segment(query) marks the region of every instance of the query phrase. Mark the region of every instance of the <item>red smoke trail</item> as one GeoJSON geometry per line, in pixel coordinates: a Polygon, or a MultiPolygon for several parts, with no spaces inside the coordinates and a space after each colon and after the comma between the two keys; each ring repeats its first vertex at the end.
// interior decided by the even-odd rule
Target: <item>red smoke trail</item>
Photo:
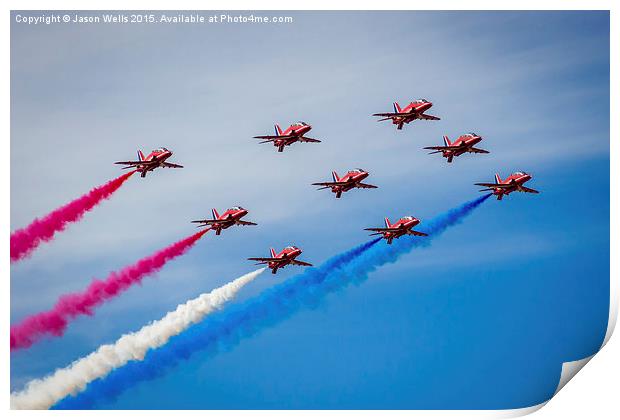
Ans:
{"type": "Polygon", "coordinates": [[[103,200],[109,198],[114,192],[120,188],[123,184],[135,171],[131,171],[119,177],[91,190],[90,192],[75,200],[57,209],[40,219],[36,219],[28,226],[13,233],[10,238],[10,257],[12,262],[28,257],[31,253],[40,243],[48,241],[52,239],[56,232],[62,231],[68,223],[78,221],[85,213],[93,208],[103,200]]]}
{"type": "Polygon", "coordinates": [[[53,309],[29,317],[10,329],[10,350],[29,347],[44,335],[62,336],[69,321],[80,315],[91,315],[94,308],[118,295],[132,285],[138,283],[145,277],[158,271],[169,261],[183,254],[191,248],[208,230],[203,230],[191,236],[175,243],[117,272],[110,273],[106,280],[94,280],[86,290],[80,293],[67,294],[60,297],[53,309]]]}

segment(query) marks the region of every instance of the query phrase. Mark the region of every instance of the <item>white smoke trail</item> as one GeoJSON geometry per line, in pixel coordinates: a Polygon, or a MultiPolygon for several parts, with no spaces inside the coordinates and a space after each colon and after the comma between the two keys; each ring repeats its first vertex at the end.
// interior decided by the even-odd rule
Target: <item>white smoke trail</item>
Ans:
{"type": "Polygon", "coordinates": [[[246,285],[252,281],[266,269],[263,268],[242,276],[220,287],[178,306],[175,310],[168,313],[161,319],[145,326],[138,331],[124,335],[113,344],[102,345],[94,352],[82,358],[42,379],[36,379],[28,383],[23,391],[12,393],[10,403],[12,409],[47,409],[70,394],[75,394],[85,388],[87,384],[108,374],[113,370],[133,360],[142,360],[148,350],[160,347],[167,343],[170,338],[180,333],[193,324],[199,322],[208,314],[218,309],[225,303],[230,300],[246,285]]]}

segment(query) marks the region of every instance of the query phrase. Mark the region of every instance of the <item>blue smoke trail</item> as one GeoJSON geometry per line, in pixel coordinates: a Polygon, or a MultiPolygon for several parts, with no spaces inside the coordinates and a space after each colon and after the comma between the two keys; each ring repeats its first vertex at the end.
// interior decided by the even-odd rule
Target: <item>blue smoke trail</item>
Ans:
{"type": "Polygon", "coordinates": [[[148,352],[142,362],[132,362],[89,384],[83,392],[75,396],[69,396],[55,405],[53,409],[84,409],[94,407],[97,401],[114,399],[127,389],[139,382],[151,380],[162,375],[200,350],[214,353],[231,348],[243,339],[252,336],[261,330],[282,321],[300,309],[316,307],[326,295],[350,284],[363,282],[368,275],[382,265],[396,261],[399,256],[409,252],[414,248],[429,245],[432,238],[438,236],[449,227],[459,223],[490,196],[489,194],[468,202],[439,216],[424,224],[424,230],[430,236],[422,238],[409,236],[400,238],[391,245],[379,243],[380,239],[373,240],[333,257],[316,268],[312,267],[280,284],[273,286],[252,299],[229,307],[171,339],[166,346],[148,352]]]}

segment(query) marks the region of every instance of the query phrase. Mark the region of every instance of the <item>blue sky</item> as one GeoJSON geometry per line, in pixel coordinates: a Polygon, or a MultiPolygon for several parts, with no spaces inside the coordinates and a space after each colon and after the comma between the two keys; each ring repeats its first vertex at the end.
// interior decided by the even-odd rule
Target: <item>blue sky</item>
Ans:
{"type": "MultiPolygon", "coordinates": [[[[219,355],[198,354],[166,376],[135,387],[100,408],[513,408],[537,403],[553,395],[563,361],[582,358],[598,348],[605,333],[609,295],[609,14],[602,12],[433,12],[331,13],[287,13],[296,19],[291,25],[153,26],[26,26],[12,23],[11,52],[11,230],[119,174],[112,161],[133,158],[136,148],[169,147],[186,169],[155,172],[144,179],[132,179],[112,198],[25,261],[11,266],[11,321],[50,307],[61,293],[82,289],[92,280],[192,232],[188,221],[206,215],[211,207],[245,206],[258,227],[230,230],[220,237],[207,236],[189,253],[98,311],[94,317],[75,321],[62,339],[47,340],[11,356],[12,389],[61,367],[201,293],[253,269],[244,259],[293,242],[304,249],[303,259],[317,263],[368,238],[361,229],[408,213],[426,220],[477,195],[473,182],[491,181],[494,172],[528,171],[535,177],[529,185],[544,192],[537,196],[512,195],[504,202],[488,201],[463,224],[453,228],[426,249],[419,249],[374,273],[364,284],[328,297],[318,309],[301,313],[219,355]],[[412,123],[399,133],[388,123],[377,123],[369,114],[389,110],[392,101],[405,102],[416,97],[430,98],[441,121],[412,123]],[[295,145],[282,154],[250,138],[299,119],[309,122],[321,144],[295,145]],[[479,132],[490,155],[459,157],[450,165],[420,149],[468,131],[479,132]],[[339,200],[308,185],[358,165],[372,173],[368,180],[381,189],[347,193],[339,200]]],[[[276,276],[264,275],[240,294],[240,301],[299,271],[288,268],[276,276]]]]}

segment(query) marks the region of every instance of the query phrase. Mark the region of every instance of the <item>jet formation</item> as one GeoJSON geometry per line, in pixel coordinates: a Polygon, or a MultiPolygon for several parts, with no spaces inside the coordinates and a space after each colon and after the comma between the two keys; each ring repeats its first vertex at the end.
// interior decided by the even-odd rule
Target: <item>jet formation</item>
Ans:
{"type": "MultiPolygon", "coordinates": [[[[382,117],[379,121],[389,120],[401,131],[404,125],[417,120],[440,120],[440,118],[426,113],[434,104],[426,99],[416,99],[403,108],[397,102],[393,102],[394,112],[377,113],[372,116],[382,117]]],[[[469,132],[458,137],[452,142],[447,135],[443,136],[443,145],[423,147],[432,151],[428,154],[441,154],[451,164],[454,158],[466,154],[489,154],[489,151],[477,147],[483,137],[473,132],[469,132]]],[[[253,138],[264,140],[259,143],[271,143],[276,147],[278,152],[283,152],[285,148],[296,143],[318,143],[322,141],[306,136],[313,126],[300,120],[284,130],[277,124],[274,125],[275,134],[257,136],[253,138]]],[[[192,220],[198,227],[214,231],[218,237],[222,231],[234,226],[256,226],[256,223],[242,220],[249,212],[242,207],[236,206],[228,209],[220,215],[214,207],[211,212],[211,218],[192,220]]],[[[377,186],[363,182],[369,175],[368,171],[359,168],[348,171],[343,177],[332,171],[332,181],[313,183],[319,190],[330,189],[337,199],[341,198],[342,194],[353,189],[377,189],[377,186]]],[[[144,178],[147,173],[158,168],[183,168],[182,165],[166,162],[174,154],[165,147],[153,150],[147,157],[138,149],[138,161],[119,161],[114,164],[126,165],[122,169],[134,168],[144,178]]],[[[364,229],[382,237],[390,245],[397,239],[403,236],[411,236],[424,237],[429,235],[412,229],[420,224],[420,220],[412,216],[406,216],[393,223],[386,216],[383,227],[373,227],[364,229]]],[[[515,191],[538,194],[536,190],[523,185],[533,178],[530,174],[520,171],[512,174],[503,180],[495,173],[495,183],[476,183],[475,185],[485,187],[482,191],[490,191],[499,200],[515,191]]],[[[296,259],[302,252],[301,248],[294,246],[287,246],[278,253],[271,247],[269,257],[252,257],[247,260],[257,261],[257,265],[266,264],[275,275],[279,269],[289,265],[308,266],[313,264],[296,259]]]]}

